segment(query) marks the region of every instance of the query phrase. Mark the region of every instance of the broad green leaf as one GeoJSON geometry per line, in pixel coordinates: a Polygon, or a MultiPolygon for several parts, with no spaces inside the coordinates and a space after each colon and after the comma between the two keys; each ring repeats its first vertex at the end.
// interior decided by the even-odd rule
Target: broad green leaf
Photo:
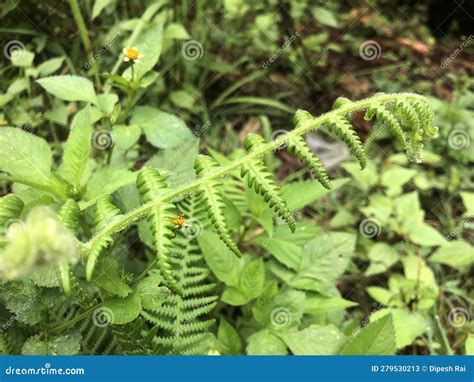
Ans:
{"type": "Polygon", "coordinates": [[[74,355],[79,353],[81,345],[82,337],[80,333],[76,332],[69,333],[54,337],[48,341],[44,340],[40,340],[40,336],[34,336],[27,339],[23,345],[22,350],[22,355],[74,355]]]}
{"type": "Polygon", "coordinates": [[[312,10],[312,14],[313,14],[317,21],[323,25],[331,27],[336,28],[338,27],[338,23],[335,14],[329,10],[325,8],[321,7],[314,7],[312,10]]]}
{"type": "Polygon", "coordinates": [[[343,274],[354,251],[355,245],[355,235],[346,233],[332,232],[328,232],[320,235],[307,243],[303,250],[303,254],[299,269],[296,275],[290,282],[293,287],[327,293],[329,289],[333,287],[338,277],[343,274]]]}
{"type": "Polygon", "coordinates": [[[87,183],[87,189],[85,198],[89,200],[93,200],[99,196],[105,194],[111,194],[121,187],[135,183],[136,173],[133,173],[124,169],[109,167],[102,167],[93,174],[87,183]]]}
{"type": "MultiPolygon", "coordinates": [[[[140,36],[134,45],[142,55],[139,61],[133,64],[134,68],[134,81],[140,80],[147,72],[151,71],[158,61],[161,54],[163,35],[163,23],[158,23],[140,36]]],[[[132,72],[130,67],[124,71],[123,76],[129,79],[132,79],[132,72]]]]}
{"type": "Polygon", "coordinates": [[[206,261],[209,267],[218,279],[231,286],[238,286],[239,282],[239,277],[245,265],[243,258],[237,258],[220,239],[216,233],[205,229],[204,231],[197,239],[206,261]]]}
{"type": "Polygon", "coordinates": [[[401,194],[402,190],[402,187],[413,178],[416,174],[416,170],[403,168],[396,166],[388,169],[383,172],[381,179],[381,184],[387,188],[386,194],[390,196],[401,194]]]}
{"type": "Polygon", "coordinates": [[[90,106],[87,106],[86,108],[78,112],[74,117],[72,121],[71,128],[64,150],[63,159],[64,177],[77,189],[80,187],[83,174],[90,156],[92,136],[92,128],[90,112],[90,106]]]}
{"type": "Polygon", "coordinates": [[[171,294],[171,291],[167,288],[160,285],[162,279],[160,275],[155,273],[145,278],[138,284],[136,293],[140,295],[142,299],[142,304],[143,308],[148,309],[155,309],[162,305],[168,298],[171,294]]]}
{"type": "Polygon", "coordinates": [[[125,298],[115,297],[104,300],[103,309],[107,309],[111,312],[110,317],[110,323],[115,324],[125,324],[132,321],[138,317],[141,312],[142,308],[141,302],[141,298],[139,294],[135,293],[125,298]]]}
{"type": "Polygon", "coordinates": [[[182,120],[173,115],[148,106],[138,107],[134,110],[130,123],[140,126],[143,130],[148,141],[155,147],[164,149],[175,148],[182,145],[189,144],[188,142],[195,139],[193,134],[182,120]]]}
{"type": "Polygon", "coordinates": [[[100,14],[104,8],[111,4],[115,3],[116,0],[95,0],[92,12],[91,20],[93,20],[100,15],[100,14]]]}
{"type": "Polygon", "coordinates": [[[333,325],[324,326],[316,325],[312,325],[300,331],[279,332],[278,336],[283,340],[294,355],[335,355],[345,340],[344,335],[333,325]]]}
{"type": "Polygon", "coordinates": [[[474,216],[474,192],[461,192],[460,194],[465,208],[466,210],[463,215],[464,216],[474,216]]]}
{"type": "Polygon", "coordinates": [[[369,197],[369,203],[366,207],[358,208],[366,217],[370,218],[374,218],[382,225],[387,224],[391,218],[392,210],[392,199],[388,197],[381,194],[374,194],[369,197]]]}
{"type": "Polygon", "coordinates": [[[372,287],[367,287],[366,290],[369,295],[376,301],[384,305],[388,305],[390,301],[393,296],[392,292],[386,289],[381,287],[374,286],[372,287]]]}
{"type": "Polygon", "coordinates": [[[113,127],[111,132],[113,137],[114,147],[121,149],[126,150],[130,148],[137,143],[141,135],[142,131],[140,127],[136,125],[129,125],[131,126],[123,125],[117,125],[113,127]]]}
{"type": "Polygon", "coordinates": [[[32,281],[13,281],[0,284],[0,296],[5,306],[15,319],[21,323],[30,326],[37,324],[43,319],[43,302],[40,295],[40,289],[34,285],[32,281]]]}
{"type": "Polygon", "coordinates": [[[455,241],[451,241],[437,249],[433,255],[428,259],[432,262],[445,264],[458,269],[462,271],[467,271],[474,262],[474,248],[467,242],[460,240],[455,241]]]}
{"type": "Polygon", "coordinates": [[[253,334],[248,338],[247,353],[249,355],[286,355],[287,351],[285,343],[280,339],[268,330],[263,330],[253,334]]]}
{"type": "Polygon", "coordinates": [[[329,190],[325,189],[318,181],[313,181],[293,182],[282,187],[282,195],[288,206],[291,211],[298,210],[305,206],[310,204],[331,192],[336,190],[345,184],[349,182],[349,178],[342,178],[331,182],[331,189],[329,190]]]}
{"type": "Polygon", "coordinates": [[[404,309],[384,309],[373,313],[370,318],[375,322],[383,317],[390,315],[392,316],[395,330],[396,348],[401,349],[413,343],[416,338],[421,335],[429,328],[429,324],[419,312],[411,312],[404,309]]]}
{"type": "Polygon", "coordinates": [[[119,98],[116,94],[112,93],[107,93],[103,94],[99,94],[97,97],[97,105],[101,110],[104,114],[108,115],[112,113],[114,109],[115,104],[117,103],[119,98]]]}
{"type": "Polygon", "coordinates": [[[371,262],[368,268],[365,273],[367,276],[385,272],[387,270],[398,261],[399,257],[398,253],[393,247],[386,243],[375,243],[370,249],[368,256],[371,262]]]}
{"type": "Polygon", "coordinates": [[[86,102],[97,103],[97,99],[92,82],[89,80],[83,77],[71,75],[62,75],[60,76],[54,76],[38,79],[37,81],[44,89],[58,98],[67,101],[82,101],[86,102]]]}
{"type": "Polygon", "coordinates": [[[248,296],[243,293],[238,287],[234,287],[233,286],[226,288],[223,293],[221,298],[224,303],[234,306],[239,306],[247,304],[252,298],[251,296],[248,296]]]}
{"type": "Polygon", "coordinates": [[[410,240],[415,243],[424,246],[438,246],[446,244],[447,242],[446,238],[440,234],[437,230],[427,224],[423,222],[418,222],[418,223],[407,225],[408,227],[406,232],[410,240]]]}
{"type": "Polygon", "coordinates": [[[164,38],[167,39],[185,40],[191,38],[189,34],[183,25],[178,23],[171,23],[166,26],[166,27],[164,31],[164,38]]]}
{"type": "Polygon", "coordinates": [[[310,313],[322,313],[341,310],[358,305],[357,303],[352,301],[346,300],[340,297],[327,297],[317,294],[306,295],[305,312],[310,313]]]}
{"type": "Polygon", "coordinates": [[[37,184],[44,185],[50,183],[51,173],[50,171],[52,159],[52,154],[48,143],[43,139],[18,128],[6,127],[0,128],[0,170],[7,172],[12,176],[14,180],[24,184],[33,185],[37,184]]]}
{"type": "Polygon", "coordinates": [[[57,57],[49,60],[45,61],[41,64],[38,66],[38,70],[39,74],[41,77],[50,75],[59,69],[64,61],[65,57],[57,57]]]}
{"type": "Polygon", "coordinates": [[[342,166],[354,179],[358,184],[360,188],[366,191],[372,187],[377,184],[378,176],[377,169],[373,162],[368,161],[365,169],[361,170],[359,164],[354,162],[344,163],[342,166]]]}
{"type": "Polygon", "coordinates": [[[92,281],[93,284],[107,291],[108,292],[123,298],[129,295],[133,291],[126,283],[122,281],[121,274],[117,261],[109,257],[101,256],[99,259],[95,268],[94,275],[92,281]]]}
{"type": "Polygon", "coordinates": [[[15,53],[11,55],[11,61],[13,65],[13,66],[22,67],[30,67],[32,66],[35,55],[34,53],[26,50],[23,50],[16,54],[15,53]]]}
{"type": "Polygon", "coordinates": [[[242,343],[239,335],[237,331],[223,318],[221,318],[217,334],[218,348],[220,353],[226,355],[237,355],[241,353],[242,343]]]}
{"type": "Polygon", "coordinates": [[[245,266],[240,275],[239,284],[240,289],[243,294],[252,298],[259,296],[262,291],[264,287],[265,281],[265,271],[262,257],[250,262],[245,266]]]}
{"type": "Polygon", "coordinates": [[[169,95],[171,102],[178,107],[183,109],[192,110],[194,109],[194,104],[196,101],[196,96],[195,96],[188,91],[182,90],[181,91],[177,91],[173,92],[169,95]]]}
{"type": "Polygon", "coordinates": [[[359,332],[349,339],[339,352],[340,355],[394,355],[396,347],[396,338],[395,329],[392,316],[389,313],[388,315],[370,323],[359,332]]]}

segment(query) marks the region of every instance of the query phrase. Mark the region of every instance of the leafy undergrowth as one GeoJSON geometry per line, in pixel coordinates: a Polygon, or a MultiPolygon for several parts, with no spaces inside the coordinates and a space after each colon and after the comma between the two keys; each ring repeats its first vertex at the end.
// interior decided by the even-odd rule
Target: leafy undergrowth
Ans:
{"type": "MultiPolygon", "coordinates": [[[[113,2],[97,2],[89,15],[110,29],[105,38],[107,49],[94,55],[80,8],[71,0],[71,10],[87,55],[84,67],[77,71],[67,51],[44,60],[64,37],[60,33],[55,42],[34,39],[8,58],[7,86],[1,96],[0,163],[2,194],[0,201],[0,352],[4,354],[271,354],[284,355],[473,354],[474,336],[471,318],[473,249],[470,240],[474,202],[470,175],[473,110],[472,79],[461,76],[452,78],[454,91],[451,103],[409,92],[380,92],[357,101],[357,90],[349,98],[337,97],[327,113],[309,112],[263,94],[239,96],[239,88],[260,81],[260,69],[243,75],[232,65],[208,59],[198,38],[205,42],[205,11],[198,5],[192,37],[166,1],[150,2],[138,18],[107,26],[109,12],[123,10],[113,2]],[[335,147],[348,154],[343,163],[329,166],[326,153],[313,148],[315,133],[324,136],[326,148],[335,147]],[[215,97],[222,83],[217,82],[208,96],[203,78],[210,74],[241,77],[215,97]],[[234,117],[252,116],[237,134],[234,117]],[[294,129],[272,129],[272,124],[288,123],[292,115],[294,129]]],[[[310,67],[311,55],[322,51],[320,66],[329,59],[322,47],[345,18],[336,2],[310,10],[315,19],[301,27],[307,16],[294,7],[290,16],[272,8],[255,22],[275,34],[268,15],[278,15],[289,29],[288,16],[303,34],[301,45],[290,35],[290,44],[278,52],[255,28],[244,32],[249,35],[248,59],[258,60],[263,51],[288,56],[291,64],[285,80],[301,79],[300,60],[310,67]]],[[[228,11],[222,32],[245,20],[245,7],[232,9],[231,2],[216,2],[228,11]]],[[[222,49],[237,55],[243,44],[232,38],[222,49]]],[[[221,37],[212,33],[206,51],[212,52],[221,37]]],[[[348,47],[337,44],[330,49],[339,53],[348,47]]],[[[306,75],[313,81],[315,68],[306,69],[306,75]]],[[[320,103],[305,96],[311,109],[320,103]]]]}

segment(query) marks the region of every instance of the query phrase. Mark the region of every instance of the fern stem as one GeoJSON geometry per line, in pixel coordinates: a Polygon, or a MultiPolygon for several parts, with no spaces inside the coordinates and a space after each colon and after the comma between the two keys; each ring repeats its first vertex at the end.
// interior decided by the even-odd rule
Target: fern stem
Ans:
{"type": "Polygon", "coordinates": [[[169,202],[182,195],[193,191],[202,184],[207,182],[212,179],[220,178],[232,172],[246,163],[250,161],[261,157],[288,143],[291,138],[297,136],[301,136],[310,131],[326,123],[336,116],[344,116],[358,110],[365,109],[373,104],[410,98],[415,99],[424,100],[423,96],[413,93],[398,93],[396,94],[382,94],[373,96],[359,101],[349,102],[329,112],[323,114],[307,123],[303,123],[298,127],[281,136],[277,139],[234,161],[190,183],[184,185],[174,190],[166,192],[159,197],[146,203],[124,215],[119,219],[106,226],[87,242],[83,243],[84,249],[88,251],[94,243],[104,237],[110,236],[120,231],[125,229],[134,222],[139,220],[148,214],[152,208],[164,202],[169,202]]]}

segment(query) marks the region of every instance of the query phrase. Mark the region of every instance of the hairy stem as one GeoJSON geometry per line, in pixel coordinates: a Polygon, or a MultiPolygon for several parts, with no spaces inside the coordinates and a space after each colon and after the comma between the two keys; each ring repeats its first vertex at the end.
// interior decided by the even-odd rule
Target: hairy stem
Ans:
{"type": "Polygon", "coordinates": [[[147,215],[151,209],[163,202],[169,202],[182,195],[191,192],[200,185],[210,180],[224,176],[238,168],[250,160],[261,157],[288,143],[289,139],[295,136],[301,136],[308,132],[317,128],[336,116],[343,116],[358,110],[362,110],[375,103],[380,102],[395,101],[398,99],[415,98],[422,99],[423,97],[417,94],[411,93],[399,93],[397,94],[382,94],[358,101],[349,103],[342,106],[335,110],[326,113],[304,124],[262,147],[262,148],[246,155],[241,158],[206,175],[176,189],[168,191],[158,198],[147,203],[126,214],[121,218],[108,225],[87,242],[83,243],[83,248],[88,251],[95,242],[105,236],[109,236],[120,231],[125,229],[133,223],[147,215]]]}

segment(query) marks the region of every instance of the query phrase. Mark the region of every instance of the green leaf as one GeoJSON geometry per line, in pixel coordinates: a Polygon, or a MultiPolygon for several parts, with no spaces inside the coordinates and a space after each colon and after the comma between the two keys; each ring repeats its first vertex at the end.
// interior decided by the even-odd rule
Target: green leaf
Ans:
{"type": "Polygon", "coordinates": [[[373,162],[368,161],[365,169],[361,170],[358,163],[351,162],[342,164],[342,166],[354,179],[358,184],[360,188],[366,191],[377,184],[378,180],[378,176],[377,169],[373,162]]]}
{"type": "Polygon", "coordinates": [[[113,294],[123,298],[129,295],[133,291],[126,283],[122,281],[120,273],[121,273],[117,261],[109,257],[102,256],[99,259],[95,268],[94,275],[92,281],[93,284],[113,294]]]}
{"type": "Polygon", "coordinates": [[[460,240],[455,241],[451,241],[437,249],[434,253],[429,259],[432,262],[444,264],[448,265],[461,271],[467,271],[474,262],[474,248],[467,242],[460,240]]]}
{"type": "Polygon", "coordinates": [[[307,243],[303,250],[303,256],[297,274],[290,282],[293,287],[327,293],[334,285],[338,277],[343,274],[354,251],[356,238],[353,234],[334,232],[329,232],[320,235],[307,243]]]}
{"type": "Polygon", "coordinates": [[[218,349],[220,354],[229,355],[237,355],[241,353],[242,343],[239,335],[235,329],[223,318],[221,318],[217,334],[218,345],[218,349]]]}
{"type": "Polygon", "coordinates": [[[13,66],[20,67],[30,67],[32,66],[35,55],[34,53],[26,50],[22,50],[21,53],[17,54],[13,53],[11,56],[11,61],[13,65],[13,66]]]}
{"type": "Polygon", "coordinates": [[[64,61],[65,57],[58,57],[45,61],[39,65],[37,69],[38,69],[39,75],[42,77],[47,76],[53,73],[59,69],[64,61]]]}
{"type": "Polygon", "coordinates": [[[371,262],[365,273],[367,276],[382,273],[389,269],[393,265],[399,260],[399,256],[397,252],[393,247],[386,243],[375,243],[370,249],[368,256],[371,262]]]}
{"type": "Polygon", "coordinates": [[[90,112],[90,106],[88,106],[76,114],[72,122],[70,131],[64,150],[63,158],[64,176],[77,190],[80,187],[83,174],[90,156],[92,136],[92,126],[90,112]]]}
{"type": "Polygon", "coordinates": [[[306,296],[305,312],[310,313],[324,313],[328,312],[344,310],[350,307],[357,306],[358,304],[352,301],[346,300],[340,297],[327,297],[320,295],[316,294],[313,294],[306,296]]]}
{"type": "Polygon", "coordinates": [[[115,3],[115,0],[95,0],[92,12],[91,20],[93,20],[98,16],[99,16],[103,9],[109,5],[115,3]]]}
{"type": "Polygon", "coordinates": [[[166,27],[164,31],[164,38],[167,39],[185,40],[191,38],[189,34],[183,25],[178,23],[171,23],[166,26],[166,27]]]}
{"type": "Polygon", "coordinates": [[[15,181],[30,185],[45,185],[50,184],[52,155],[49,145],[45,140],[32,134],[25,132],[19,128],[5,127],[0,128],[0,170],[7,172],[12,176],[15,181]]]}
{"type": "Polygon", "coordinates": [[[22,355],[74,355],[79,353],[81,344],[82,337],[80,333],[76,332],[72,332],[64,335],[54,337],[47,341],[40,340],[40,336],[38,335],[28,338],[23,345],[22,350],[22,355]]]}
{"type": "Polygon", "coordinates": [[[395,330],[392,315],[389,314],[384,317],[369,324],[363,329],[352,337],[342,348],[339,353],[341,355],[395,355],[396,343],[395,330]]]}
{"type": "Polygon", "coordinates": [[[109,115],[113,112],[115,104],[118,102],[118,98],[117,94],[111,93],[106,93],[104,94],[99,94],[97,97],[97,105],[101,110],[104,114],[109,115]]]}
{"type": "Polygon", "coordinates": [[[252,298],[251,296],[248,296],[244,294],[243,293],[238,287],[234,287],[232,286],[225,289],[222,295],[222,300],[223,302],[233,306],[239,306],[247,304],[252,298]]]}
{"type": "MultiPolygon", "coordinates": [[[[142,33],[134,45],[142,55],[139,61],[133,64],[134,70],[134,81],[139,81],[147,72],[151,71],[158,61],[161,54],[163,38],[163,24],[160,22],[144,33],[142,33]]],[[[123,77],[130,79],[132,78],[132,72],[130,67],[123,72],[123,77]]]]}
{"type": "Polygon", "coordinates": [[[421,335],[429,328],[429,324],[421,314],[417,312],[411,312],[404,309],[384,309],[373,313],[370,318],[375,322],[388,315],[392,315],[395,330],[396,348],[401,349],[413,343],[416,338],[421,335]]]}
{"type": "Polygon", "coordinates": [[[142,133],[142,131],[140,127],[136,125],[129,125],[131,126],[123,125],[117,125],[113,127],[111,132],[112,134],[114,145],[117,148],[124,150],[130,149],[133,145],[137,143],[142,133]]]}
{"type": "Polygon", "coordinates": [[[134,320],[138,317],[142,310],[141,299],[140,295],[135,293],[125,298],[121,298],[117,297],[107,299],[104,301],[103,308],[109,310],[111,313],[111,318],[110,322],[113,324],[119,324],[117,325],[125,324],[134,320]]]}
{"type": "Polygon", "coordinates": [[[438,246],[446,244],[447,240],[435,229],[427,224],[423,222],[417,222],[419,223],[412,224],[408,227],[408,231],[406,232],[411,241],[417,244],[424,246],[438,246]]]}
{"type": "Polygon", "coordinates": [[[461,197],[465,208],[466,210],[463,215],[464,216],[468,217],[469,216],[474,216],[474,193],[472,192],[460,192],[461,197]]]}
{"type": "Polygon", "coordinates": [[[148,141],[155,147],[164,149],[175,148],[184,144],[191,139],[195,139],[192,133],[183,121],[177,117],[173,115],[148,106],[143,107],[137,107],[134,111],[130,123],[140,126],[143,130],[148,141]]]}
{"type": "Polygon", "coordinates": [[[349,178],[342,178],[331,182],[331,189],[329,190],[325,188],[317,181],[313,181],[293,182],[282,187],[282,194],[283,198],[286,202],[288,207],[291,211],[298,210],[305,206],[310,204],[333,191],[338,189],[345,184],[349,182],[349,178]]]}
{"type": "Polygon", "coordinates": [[[397,195],[401,193],[403,189],[402,187],[413,178],[416,174],[416,170],[412,169],[408,169],[401,167],[396,166],[388,169],[383,172],[381,179],[381,184],[387,188],[386,194],[392,196],[397,195]]]}
{"type": "Polygon", "coordinates": [[[71,75],[63,75],[59,76],[52,76],[36,80],[44,89],[58,98],[67,101],[82,101],[86,102],[97,103],[97,99],[92,82],[89,80],[83,77],[71,75]]]}
{"type": "Polygon", "coordinates": [[[338,23],[335,14],[329,10],[325,8],[321,7],[315,7],[312,9],[312,13],[317,20],[317,21],[323,25],[331,27],[336,28],[338,27],[338,23]]]}
{"type": "Polygon", "coordinates": [[[94,201],[98,196],[106,194],[111,194],[120,188],[135,183],[136,177],[136,173],[133,173],[124,169],[112,167],[102,167],[93,174],[87,183],[87,189],[85,199],[94,201]]]}
{"type": "Polygon", "coordinates": [[[467,338],[465,342],[465,354],[468,355],[473,356],[474,354],[474,334],[472,334],[470,333],[467,338]]]}
{"type": "Polygon", "coordinates": [[[248,263],[242,271],[240,277],[239,282],[239,286],[241,291],[244,295],[249,297],[254,298],[260,295],[263,290],[265,282],[265,271],[262,257],[248,263]]]}
{"type": "Polygon", "coordinates": [[[333,325],[324,326],[316,325],[312,325],[300,331],[279,332],[278,335],[286,344],[294,355],[334,355],[345,341],[344,335],[333,325]]]}
{"type": "Polygon", "coordinates": [[[239,284],[239,277],[245,265],[245,262],[243,258],[237,258],[220,239],[217,234],[206,229],[197,239],[206,261],[209,267],[217,278],[228,285],[237,287],[239,284]]]}
{"type": "Polygon", "coordinates": [[[143,308],[148,309],[155,309],[162,305],[171,295],[171,291],[167,288],[163,286],[159,286],[162,280],[161,276],[157,273],[154,273],[149,276],[145,278],[138,284],[137,289],[137,293],[141,296],[142,300],[142,304],[143,308]]]}
{"type": "Polygon", "coordinates": [[[286,355],[287,351],[285,343],[280,339],[268,330],[263,330],[253,334],[248,338],[247,353],[249,355],[286,355]]]}

